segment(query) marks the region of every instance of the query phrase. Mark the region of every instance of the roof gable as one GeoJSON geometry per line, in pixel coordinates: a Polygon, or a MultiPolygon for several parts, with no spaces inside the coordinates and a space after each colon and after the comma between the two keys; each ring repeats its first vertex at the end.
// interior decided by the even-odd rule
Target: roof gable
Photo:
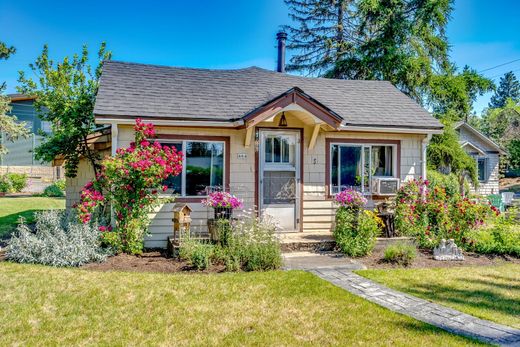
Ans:
{"type": "MultiPolygon", "coordinates": [[[[482,148],[478,147],[478,148],[486,150],[498,151],[501,155],[507,153],[496,143],[488,137],[467,123],[462,121],[455,123],[454,128],[459,130],[463,129],[463,130],[468,132],[477,138],[482,143],[488,148],[482,148]]],[[[463,139],[464,144],[466,142],[471,143],[472,146],[475,147],[475,144],[470,141],[464,141],[463,139]]]]}

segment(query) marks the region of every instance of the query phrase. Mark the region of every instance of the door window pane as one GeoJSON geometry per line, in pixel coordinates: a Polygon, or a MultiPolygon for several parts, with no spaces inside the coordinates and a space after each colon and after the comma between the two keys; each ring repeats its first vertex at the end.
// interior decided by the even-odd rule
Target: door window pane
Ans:
{"type": "Polygon", "coordinates": [[[280,137],[277,136],[273,138],[273,162],[279,163],[281,160],[281,150],[280,137]]]}
{"type": "Polygon", "coordinates": [[[273,152],[272,138],[266,138],[265,141],[265,161],[268,162],[272,162],[272,150],[273,152]]]}
{"type": "Polygon", "coordinates": [[[210,186],[214,187],[223,185],[224,155],[223,156],[224,147],[222,143],[190,142],[186,142],[185,157],[186,185],[185,191],[187,196],[206,195],[206,187],[210,186]]]}
{"type": "Polygon", "coordinates": [[[296,188],[295,171],[264,171],[263,196],[263,204],[283,204],[294,203],[296,196],[296,188]]]}

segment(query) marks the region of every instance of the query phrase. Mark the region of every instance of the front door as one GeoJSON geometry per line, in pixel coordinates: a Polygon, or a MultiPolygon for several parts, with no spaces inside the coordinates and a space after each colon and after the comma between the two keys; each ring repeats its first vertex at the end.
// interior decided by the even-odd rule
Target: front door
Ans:
{"type": "Polygon", "coordinates": [[[287,130],[260,130],[259,159],[259,172],[260,212],[263,216],[267,215],[273,218],[281,231],[290,232],[299,230],[300,218],[299,214],[300,208],[300,132],[287,130]]]}

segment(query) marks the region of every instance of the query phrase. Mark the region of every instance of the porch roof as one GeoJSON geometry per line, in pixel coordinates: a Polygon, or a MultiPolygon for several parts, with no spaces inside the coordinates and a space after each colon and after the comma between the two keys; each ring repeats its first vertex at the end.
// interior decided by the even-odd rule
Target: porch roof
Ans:
{"type": "Polygon", "coordinates": [[[255,67],[233,70],[217,70],[169,67],[112,61],[107,61],[104,66],[94,112],[99,123],[107,119],[131,119],[137,117],[160,120],[203,121],[228,123],[238,121],[243,122],[251,113],[291,90],[297,89],[320,105],[343,125],[351,125],[381,127],[396,127],[420,129],[441,129],[442,125],[423,108],[387,81],[343,80],[304,77],[275,72],[255,67]]]}

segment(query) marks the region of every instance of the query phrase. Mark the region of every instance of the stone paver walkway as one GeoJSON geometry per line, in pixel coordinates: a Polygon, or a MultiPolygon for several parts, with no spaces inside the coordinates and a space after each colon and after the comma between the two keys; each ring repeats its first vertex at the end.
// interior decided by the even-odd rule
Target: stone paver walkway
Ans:
{"type": "Polygon", "coordinates": [[[473,338],[493,344],[505,346],[520,346],[520,330],[477,318],[473,316],[406,294],[388,288],[351,272],[352,268],[348,267],[319,267],[308,271],[358,296],[396,312],[407,315],[419,320],[433,325],[453,333],[473,338]]]}

